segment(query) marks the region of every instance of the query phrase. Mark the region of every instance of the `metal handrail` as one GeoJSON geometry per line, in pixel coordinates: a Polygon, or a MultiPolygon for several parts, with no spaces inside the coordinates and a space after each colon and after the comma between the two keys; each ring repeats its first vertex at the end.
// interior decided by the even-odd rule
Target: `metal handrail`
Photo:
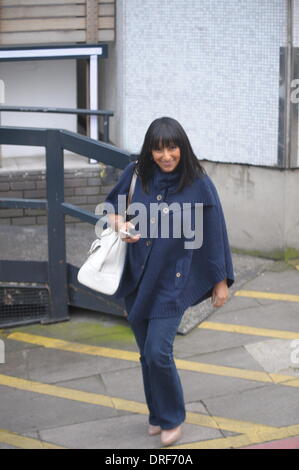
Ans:
{"type": "MultiPolygon", "coordinates": [[[[124,169],[132,159],[131,154],[111,144],[102,142],[62,129],[28,128],[0,126],[0,143],[8,145],[24,145],[45,147],[46,165],[46,185],[47,199],[38,199],[0,198],[0,208],[43,208],[47,210],[48,248],[48,262],[0,260],[0,282],[37,282],[38,278],[47,284],[49,292],[49,312],[43,322],[50,322],[61,321],[69,318],[68,307],[71,303],[88,308],[104,302],[105,295],[91,296],[94,295],[82,286],[76,286],[78,269],[66,262],[65,218],[67,214],[94,225],[99,221],[99,216],[74,205],[64,202],[64,150],[74,151],[78,154],[120,169],[124,169]]],[[[122,306],[108,298],[109,304],[109,311],[115,307],[118,312],[123,312],[122,306]]]]}
{"type": "Polygon", "coordinates": [[[114,116],[114,112],[107,110],[96,110],[80,108],[63,108],[51,107],[29,106],[14,106],[0,105],[0,112],[4,111],[7,112],[32,112],[47,113],[66,114],[89,115],[95,115],[104,117],[104,131],[103,142],[109,142],[109,117],[114,116]]]}

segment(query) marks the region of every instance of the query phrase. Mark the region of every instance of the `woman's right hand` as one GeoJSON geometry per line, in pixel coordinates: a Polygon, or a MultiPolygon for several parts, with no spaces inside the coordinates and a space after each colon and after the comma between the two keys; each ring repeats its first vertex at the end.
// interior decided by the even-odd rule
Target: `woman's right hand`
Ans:
{"type": "Polygon", "coordinates": [[[141,234],[138,234],[134,236],[128,236],[124,234],[121,233],[122,231],[129,232],[130,228],[134,228],[134,226],[130,221],[122,223],[119,227],[119,231],[122,241],[129,243],[135,243],[140,240],[141,234]]]}

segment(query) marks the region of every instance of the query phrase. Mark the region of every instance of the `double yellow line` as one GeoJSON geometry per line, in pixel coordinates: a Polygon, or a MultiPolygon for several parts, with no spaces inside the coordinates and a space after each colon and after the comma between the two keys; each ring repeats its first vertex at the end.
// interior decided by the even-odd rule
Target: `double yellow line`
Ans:
{"type": "MultiPolygon", "coordinates": [[[[46,348],[61,350],[91,355],[123,360],[134,362],[139,362],[139,353],[135,352],[83,344],[52,338],[35,335],[20,332],[16,332],[8,335],[7,339],[19,341],[45,347],[46,348]]],[[[299,387],[299,379],[293,376],[238,368],[211,364],[186,360],[176,359],[176,366],[180,369],[189,371],[242,379],[266,383],[278,383],[285,386],[295,387],[299,387]]],[[[299,333],[296,337],[299,338],[299,333]]]]}
{"type": "MultiPolygon", "coordinates": [[[[274,427],[217,416],[211,416],[199,413],[187,412],[186,423],[209,428],[239,433],[237,436],[232,436],[178,446],[178,448],[216,448],[239,447],[264,441],[273,437],[277,438],[296,434],[299,429],[292,427],[280,430],[274,427]]],[[[82,391],[54,385],[42,383],[0,374],[0,385],[35,393],[42,394],[89,404],[113,408],[119,410],[148,415],[146,404],[138,402],[110,396],[82,391]]],[[[10,340],[19,341],[48,348],[130,361],[139,362],[139,354],[134,352],[82,344],[63,340],[18,332],[6,336],[10,340]]],[[[298,379],[288,376],[240,369],[181,360],[175,360],[178,368],[191,371],[254,380],[271,383],[275,382],[290,386],[299,386],[298,379]]],[[[42,448],[55,448],[55,444],[45,443],[36,444],[40,441],[22,436],[19,436],[4,430],[0,434],[0,441],[27,448],[37,445],[42,448]]],[[[209,327],[219,329],[221,325],[204,322],[201,327],[209,327]]],[[[285,332],[283,334],[293,336],[293,332],[285,332]]],[[[270,330],[274,334],[276,330],[270,330]]]]}
{"type": "MultiPolygon", "coordinates": [[[[148,414],[147,406],[143,403],[110,396],[63,387],[0,374],[0,385],[26,391],[84,403],[112,408],[118,410],[127,411],[144,415],[148,414]]],[[[204,414],[191,412],[187,412],[185,423],[220,430],[226,430],[231,432],[245,434],[249,443],[260,442],[261,436],[270,435],[276,432],[277,428],[250,422],[235,420],[218,416],[211,416],[204,414]]],[[[63,448],[54,444],[40,442],[36,440],[15,434],[4,430],[0,431],[0,441],[17,447],[34,448],[63,448]]],[[[232,445],[226,438],[221,439],[212,439],[209,445],[216,441],[223,446],[232,445]]]]}
{"type": "MultiPolygon", "coordinates": [[[[230,436],[174,446],[178,448],[233,448],[243,447],[247,445],[299,435],[299,425],[278,428],[255,423],[198,413],[188,412],[186,418],[186,423],[214,429],[230,431],[239,435],[230,436]]],[[[38,382],[0,374],[0,385],[30,392],[47,395],[69,400],[112,408],[119,410],[148,415],[146,404],[125,399],[48,384],[38,382]]],[[[8,340],[19,341],[47,348],[130,361],[139,362],[139,354],[135,352],[83,344],[20,332],[15,332],[7,336],[8,340]]],[[[176,360],[176,364],[179,369],[203,373],[244,379],[267,383],[278,383],[285,386],[299,387],[299,381],[296,377],[230,367],[183,360],[176,360]]],[[[289,339],[299,339],[299,332],[282,331],[271,329],[263,329],[247,326],[213,322],[206,321],[200,324],[199,328],[243,334],[276,338],[289,339]]],[[[28,448],[64,448],[55,444],[42,442],[38,440],[0,429],[0,441],[15,447],[28,448]]],[[[234,295],[244,295],[254,297],[271,298],[276,300],[299,301],[299,296],[268,293],[258,293],[253,291],[239,291],[234,295]]]]}

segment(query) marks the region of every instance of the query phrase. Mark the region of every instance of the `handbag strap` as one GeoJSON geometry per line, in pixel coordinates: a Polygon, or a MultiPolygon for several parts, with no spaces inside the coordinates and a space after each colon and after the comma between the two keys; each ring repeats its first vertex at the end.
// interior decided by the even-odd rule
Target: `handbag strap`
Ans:
{"type": "Polygon", "coordinates": [[[136,169],[136,167],[135,166],[132,177],[129,191],[128,195],[127,208],[131,202],[132,197],[134,192],[135,187],[137,178],[136,169]]]}
{"type": "Polygon", "coordinates": [[[131,202],[135,187],[137,178],[136,167],[136,163],[135,166],[133,173],[129,190],[127,203],[127,207],[125,213],[125,219],[127,216],[127,209],[131,202]]]}

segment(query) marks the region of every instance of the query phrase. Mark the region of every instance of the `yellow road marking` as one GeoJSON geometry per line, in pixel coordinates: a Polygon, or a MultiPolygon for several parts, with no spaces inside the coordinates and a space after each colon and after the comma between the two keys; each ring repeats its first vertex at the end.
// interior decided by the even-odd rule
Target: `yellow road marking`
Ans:
{"type": "Polygon", "coordinates": [[[299,339],[299,332],[295,332],[279,330],[260,328],[253,327],[234,324],[222,323],[205,321],[199,325],[198,324],[198,328],[229,332],[245,334],[250,335],[270,337],[274,338],[289,339],[299,339]]]}
{"type": "MultiPolygon", "coordinates": [[[[224,429],[230,431],[244,433],[239,435],[213,439],[206,441],[193,442],[168,448],[185,448],[189,449],[210,448],[228,448],[232,447],[237,448],[256,443],[294,436],[299,434],[299,425],[296,425],[279,428],[226,418],[220,417],[212,417],[203,414],[188,412],[186,418],[186,423],[191,424],[218,429],[224,429]]],[[[111,407],[117,409],[143,414],[149,414],[145,404],[103,395],[36,382],[0,374],[0,384],[6,386],[19,389],[77,401],[92,404],[111,407]]],[[[63,448],[63,447],[18,435],[4,430],[0,430],[0,441],[16,447],[25,448],[63,448]]]]}
{"type": "MultiPolygon", "coordinates": [[[[259,382],[280,384],[286,386],[299,387],[299,381],[296,377],[282,374],[270,373],[262,371],[257,371],[205,363],[176,359],[175,361],[176,365],[179,369],[202,373],[242,379],[259,382]]],[[[139,353],[121,350],[81,344],[58,339],[18,332],[7,335],[7,339],[15,340],[38,345],[48,348],[55,349],[64,350],[73,352],[112,358],[131,361],[139,363],[139,353]]]]}
{"type": "MultiPolygon", "coordinates": [[[[237,368],[226,366],[221,366],[208,363],[196,362],[185,360],[176,360],[176,364],[180,370],[181,369],[190,371],[222,376],[242,379],[254,381],[259,381],[267,383],[273,383],[270,374],[262,371],[255,371],[244,369],[237,368]]],[[[286,376],[283,376],[283,380],[286,380],[286,376]]],[[[287,378],[290,379],[290,377],[287,378]]]]}
{"type": "Polygon", "coordinates": [[[242,434],[235,436],[228,436],[224,438],[218,438],[202,441],[191,442],[166,448],[171,449],[215,449],[238,448],[248,446],[254,444],[259,444],[285,438],[297,436],[299,435],[299,424],[295,425],[287,426],[279,428],[275,428],[266,430],[262,430],[254,435],[255,434],[242,434]]]}
{"type": "Polygon", "coordinates": [[[139,355],[137,352],[133,352],[122,350],[90,345],[83,344],[81,343],[71,342],[55,338],[29,334],[20,332],[15,332],[7,336],[7,339],[19,341],[37,345],[42,346],[46,348],[55,349],[79,353],[84,354],[93,355],[137,362],[139,362],[139,355]]]}
{"type": "Polygon", "coordinates": [[[234,296],[240,296],[256,298],[262,298],[275,300],[279,300],[295,302],[299,302],[299,295],[289,294],[278,293],[268,292],[259,291],[247,290],[239,290],[234,293],[234,296]]]}
{"type": "Polygon", "coordinates": [[[229,436],[221,438],[209,439],[210,440],[197,441],[179,445],[166,447],[168,449],[223,449],[244,447],[253,444],[252,440],[245,434],[241,434],[236,436],[229,436]]]}
{"type": "MultiPolygon", "coordinates": [[[[143,403],[119,398],[95,393],[82,391],[54,385],[37,382],[11,376],[0,374],[0,385],[27,391],[56,397],[94,405],[98,405],[124,411],[146,415],[148,415],[148,407],[143,403]]],[[[249,435],[265,431],[275,430],[276,428],[250,422],[242,421],[216,416],[212,417],[201,413],[186,412],[186,423],[220,430],[221,429],[233,432],[246,433],[249,435]]]]}
{"type": "Polygon", "coordinates": [[[242,433],[255,436],[257,434],[263,431],[268,431],[276,429],[275,427],[244,421],[217,416],[211,416],[199,413],[187,412],[186,417],[187,415],[186,423],[191,424],[198,425],[203,427],[207,427],[220,430],[224,430],[236,433],[242,433]]]}
{"type": "Polygon", "coordinates": [[[40,440],[24,436],[2,429],[0,429],[0,442],[10,445],[14,447],[25,449],[66,449],[63,447],[46,442],[40,441],[40,440]]]}

